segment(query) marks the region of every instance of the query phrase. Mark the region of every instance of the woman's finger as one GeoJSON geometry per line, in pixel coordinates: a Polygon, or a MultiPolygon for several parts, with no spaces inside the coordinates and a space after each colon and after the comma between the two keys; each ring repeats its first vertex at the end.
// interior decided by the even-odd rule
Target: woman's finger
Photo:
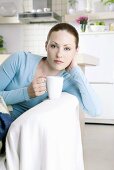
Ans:
{"type": "Polygon", "coordinates": [[[36,83],[38,84],[46,82],[46,78],[44,77],[39,77],[35,79],[36,83]]]}

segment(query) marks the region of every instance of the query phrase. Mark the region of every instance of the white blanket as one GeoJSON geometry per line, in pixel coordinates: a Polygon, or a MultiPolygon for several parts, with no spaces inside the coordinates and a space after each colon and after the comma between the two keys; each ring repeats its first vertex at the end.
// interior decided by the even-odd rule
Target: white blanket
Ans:
{"type": "Polygon", "coordinates": [[[79,120],[79,105],[78,101],[76,97],[67,93],[62,93],[62,95],[59,99],[53,100],[46,100],[31,109],[23,114],[18,119],[14,121],[10,128],[7,136],[6,145],[6,162],[4,162],[4,166],[0,170],[84,170],[83,161],[82,145],[81,140],[81,136],[79,120]]]}

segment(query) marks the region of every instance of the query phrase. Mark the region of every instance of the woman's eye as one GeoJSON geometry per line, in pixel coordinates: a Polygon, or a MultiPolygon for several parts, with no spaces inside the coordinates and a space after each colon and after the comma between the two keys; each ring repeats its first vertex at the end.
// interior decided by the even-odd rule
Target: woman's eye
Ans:
{"type": "Polygon", "coordinates": [[[53,43],[51,46],[51,48],[55,48],[56,47],[53,43]]]}
{"type": "Polygon", "coordinates": [[[67,47],[63,49],[66,51],[70,51],[70,49],[71,48],[67,47]]]}

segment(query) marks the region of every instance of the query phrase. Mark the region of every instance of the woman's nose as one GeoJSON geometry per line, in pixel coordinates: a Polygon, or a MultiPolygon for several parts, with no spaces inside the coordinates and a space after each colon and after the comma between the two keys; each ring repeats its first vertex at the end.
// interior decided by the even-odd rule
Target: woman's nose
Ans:
{"type": "Polygon", "coordinates": [[[57,56],[59,58],[61,58],[63,55],[62,49],[58,49],[57,56]]]}

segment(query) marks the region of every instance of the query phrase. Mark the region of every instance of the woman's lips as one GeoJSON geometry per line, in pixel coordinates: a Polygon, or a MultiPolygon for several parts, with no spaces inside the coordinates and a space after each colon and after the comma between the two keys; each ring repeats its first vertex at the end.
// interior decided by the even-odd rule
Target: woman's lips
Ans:
{"type": "Polygon", "coordinates": [[[61,64],[65,62],[59,60],[55,60],[53,61],[57,64],[61,64]]]}

